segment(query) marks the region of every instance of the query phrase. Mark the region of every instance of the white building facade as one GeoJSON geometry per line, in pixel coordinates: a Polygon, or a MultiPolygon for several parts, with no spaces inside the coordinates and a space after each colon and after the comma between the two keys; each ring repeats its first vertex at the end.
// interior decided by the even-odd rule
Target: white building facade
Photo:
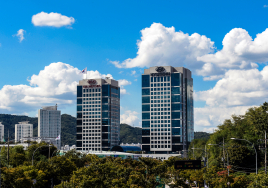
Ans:
{"type": "Polygon", "coordinates": [[[38,137],[45,138],[50,138],[51,143],[54,144],[59,150],[61,147],[61,140],[59,139],[55,139],[61,135],[61,111],[59,110],[57,110],[57,105],[53,106],[46,106],[41,109],[38,110],[38,137]]]}
{"type": "Polygon", "coordinates": [[[33,124],[29,124],[29,121],[25,121],[23,122],[19,122],[19,124],[15,124],[15,142],[22,142],[22,138],[28,138],[33,136],[33,124]]]}
{"type": "Polygon", "coordinates": [[[79,85],[77,87],[77,142],[76,149],[86,151],[108,151],[111,147],[119,144],[120,120],[120,88],[117,81],[109,78],[104,79],[98,78],[100,79],[84,79],[79,81],[79,85]]]}
{"type": "Polygon", "coordinates": [[[3,142],[4,140],[4,124],[3,126],[2,122],[0,122],[0,142],[3,142]]]}
{"type": "Polygon", "coordinates": [[[158,67],[151,67],[148,69],[144,69],[144,73],[142,76],[142,150],[149,154],[165,154],[178,153],[179,151],[186,150],[194,137],[193,100],[193,80],[191,76],[191,71],[183,67],[162,66],[158,67]]]}

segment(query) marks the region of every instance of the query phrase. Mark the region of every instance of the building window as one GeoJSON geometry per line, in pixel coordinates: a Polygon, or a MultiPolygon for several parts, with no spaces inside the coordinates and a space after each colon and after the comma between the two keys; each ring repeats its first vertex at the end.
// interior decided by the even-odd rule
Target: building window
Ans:
{"type": "Polygon", "coordinates": [[[150,87],[150,78],[149,80],[150,76],[148,75],[142,75],[142,87],[150,87]]]}

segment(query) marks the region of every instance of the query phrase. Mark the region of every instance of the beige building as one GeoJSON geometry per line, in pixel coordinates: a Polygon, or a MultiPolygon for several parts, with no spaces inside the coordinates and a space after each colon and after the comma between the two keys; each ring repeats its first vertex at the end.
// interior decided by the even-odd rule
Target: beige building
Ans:
{"type": "Polygon", "coordinates": [[[0,121],[0,142],[3,142],[4,140],[4,126],[0,121]]]}
{"type": "Polygon", "coordinates": [[[61,147],[61,141],[60,137],[61,133],[61,111],[59,110],[57,110],[57,105],[53,106],[46,106],[41,109],[38,110],[38,137],[43,138],[41,139],[50,138],[51,143],[54,144],[59,150],[61,147]]]}
{"type": "Polygon", "coordinates": [[[22,142],[22,138],[28,138],[33,136],[33,124],[29,124],[29,121],[25,121],[23,122],[19,122],[19,124],[15,124],[15,142],[22,142]]]}

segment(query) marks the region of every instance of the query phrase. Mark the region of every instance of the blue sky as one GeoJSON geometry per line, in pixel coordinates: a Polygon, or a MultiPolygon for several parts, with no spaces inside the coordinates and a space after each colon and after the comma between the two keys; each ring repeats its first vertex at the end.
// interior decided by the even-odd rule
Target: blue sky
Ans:
{"type": "Polygon", "coordinates": [[[88,72],[88,77],[104,77],[108,74],[120,82],[122,90],[121,101],[121,122],[140,127],[141,117],[141,75],[144,68],[161,65],[184,66],[192,71],[194,81],[195,101],[195,131],[206,131],[211,132],[221,123],[233,114],[244,114],[249,107],[257,106],[267,101],[268,83],[267,73],[268,49],[268,33],[267,29],[268,1],[151,1],[47,1],[43,3],[36,1],[6,1],[1,3],[0,12],[0,113],[36,116],[38,108],[45,105],[58,104],[61,111],[75,116],[75,85],[82,76],[79,72],[87,66],[88,72]]]}

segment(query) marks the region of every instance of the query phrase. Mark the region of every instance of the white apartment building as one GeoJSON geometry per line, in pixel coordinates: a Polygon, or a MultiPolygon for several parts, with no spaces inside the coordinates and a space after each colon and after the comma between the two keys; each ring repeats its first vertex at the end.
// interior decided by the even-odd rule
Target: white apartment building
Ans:
{"type": "Polygon", "coordinates": [[[21,138],[28,138],[33,136],[33,124],[29,124],[29,121],[22,121],[24,122],[19,122],[19,124],[15,124],[15,142],[22,142],[21,138]]]}
{"type": "Polygon", "coordinates": [[[4,124],[3,126],[2,122],[0,122],[0,141],[3,142],[4,138],[4,124]]]}
{"type": "Polygon", "coordinates": [[[61,139],[56,139],[60,134],[61,136],[61,111],[59,110],[57,110],[57,105],[53,106],[46,106],[41,109],[38,110],[38,137],[45,138],[51,138],[50,141],[53,144],[59,149],[61,148],[61,139]]]}

